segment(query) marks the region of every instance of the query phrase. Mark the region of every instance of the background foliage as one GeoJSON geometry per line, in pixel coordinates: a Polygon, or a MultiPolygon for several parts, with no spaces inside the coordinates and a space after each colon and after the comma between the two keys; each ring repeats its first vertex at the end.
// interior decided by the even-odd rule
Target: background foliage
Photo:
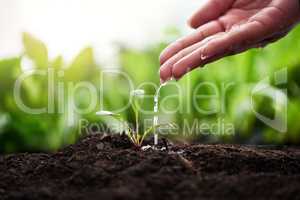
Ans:
{"type": "MultiPolygon", "coordinates": [[[[299,87],[300,61],[299,57],[300,47],[300,28],[296,28],[288,37],[263,49],[252,50],[237,56],[228,57],[199,70],[195,70],[177,83],[184,93],[178,96],[178,91],[172,83],[161,90],[161,100],[166,96],[173,95],[173,97],[160,102],[170,110],[182,107],[181,111],[171,114],[160,113],[161,120],[176,122],[181,126],[185,119],[191,124],[197,119],[202,123],[215,124],[220,117],[226,122],[234,124],[235,132],[233,136],[223,135],[216,130],[212,134],[185,136],[186,139],[197,140],[203,142],[232,142],[257,144],[261,143],[284,144],[298,144],[300,140],[300,123],[296,123],[300,116],[300,92],[299,87]],[[288,71],[288,83],[283,85],[277,85],[270,83],[275,91],[284,88],[288,88],[288,131],[284,133],[279,133],[260,122],[255,116],[249,103],[249,95],[254,86],[268,76],[272,78],[275,72],[286,67],[288,71]],[[217,108],[217,112],[209,115],[202,115],[193,107],[192,96],[197,83],[207,81],[216,84],[221,90],[222,84],[234,82],[226,97],[225,114],[220,109],[220,100],[196,102],[200,106],[208,109],[217,108]],[[191,110],[187,114],[186,110],[191,110]]],[[[123,75],[108,75],[101,77],[100,72],[105,69],[95,62],[93,49],[89,47],[83,49],[69,64],[60,56],[50,60],[47,49],[45,44],[28,33],[23,34],[24,53],[14,58],[1,59],[0,67],[0,151],[10,152],[17,151],[35,151],[54,150],[76,141],[81,134],[78,124],[79,120],[83,118],[93,122],[100,122],[109,125],[111,120],[98,118],[95,114],[102,104],[106,110],[114,110],[122,107],[129,102],[129,89],[123,75]],[[21,93],[26,105],[36,108],[48,106],[48,94],[53,93],[55,97],[63,97],[63,100],[54,99],[55,105],[49,114],[27,114],[19,109],[14,99],[13,90],[16,79],[24,72],[27,65],[34,69],[52,69],[55,75],[55,87],[59,84],[65,90],[62,94],[56,87],[50,88],[46,77],[36,75],[28,77],[22,85],[21,93]],[[69,109],[74,102],[78,107],[86,108],[93,97],[86,91],[78,89],[74,97],[69,94],[70,83],[75,84],[80,82],[91,83],[97,87],[97,93],[104,92],[103,96],[97,95],[97,106],[89,113],[81,114],[69,109]]],[[[161,51],[167,44],[166,41],[153,45],[143,50],[130,49],[120,45],[119,60],[121,71],[125,72],[133,80],[135,87],[145,82],[154,83],[143,87],[147,94],[154,94],[159,82],[158,72],[159,68],[158,57],[161,51]]],[[[277,108],[266,93],[254,98],[256,110],[267,116],[273,116],[276,110],[281,114],[281,108],[277,108]]],[[[150,112],[142,117],[152,119],[153,97],[144,99],[143,109],[150,112]]],[[[133,122],[133,112],[129,108],[121,113],[128,121],[133,122]]],[[[213,94],[209,87],[204,87],[197,91],[202,95],[213,94]]],[[[185,131],[181,129],[179,137],[183,137],[185,131]]],[[[174,35],[174,30],[166,36],[174,35]]]]}

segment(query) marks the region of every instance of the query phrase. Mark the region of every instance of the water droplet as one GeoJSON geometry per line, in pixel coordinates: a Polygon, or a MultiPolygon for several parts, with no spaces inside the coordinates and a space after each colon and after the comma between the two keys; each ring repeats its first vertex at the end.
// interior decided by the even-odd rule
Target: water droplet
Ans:
{"type": "Polygon", "coordinates": [[[204,60],[208,58],[206,55],[202,54],[201,55],[201,60],[204,60]]]}

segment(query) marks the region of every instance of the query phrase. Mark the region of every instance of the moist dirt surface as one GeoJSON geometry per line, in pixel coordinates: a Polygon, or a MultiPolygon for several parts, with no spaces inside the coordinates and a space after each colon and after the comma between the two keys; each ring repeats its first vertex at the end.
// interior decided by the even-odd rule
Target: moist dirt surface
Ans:
{"type": "MultiPolygon", "coordinates": [[[[115,136],[93,135],[82,138],[77,144],[75,144],[53,153],[23,153],[7,155],[0,155],[0,199],[40,199],[84,199],[88,200],[99,199],[131,199],[142,200],[153,199],[157,200],[164,199],[172,200],[193,199],[300,199],[300,149],[296,147],[268,147],[232,145],[205,145],[201,144],[189,145],[168,145],[168,150],[156,150],[150,149],[143,151],[133,147],[128,139],[124,136],[115,136]]],[[[161,141],[161,145],[165,147],[165,142],[161,141]]]]}

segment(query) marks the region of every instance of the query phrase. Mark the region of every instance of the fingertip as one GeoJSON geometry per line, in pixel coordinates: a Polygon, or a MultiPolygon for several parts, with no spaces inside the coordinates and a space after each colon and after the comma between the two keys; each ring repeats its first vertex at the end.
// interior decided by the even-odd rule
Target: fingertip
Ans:
{"type": "Polygon", "coordinates": [[[187,22],[188,26],[193,29],[197,29],[198,27],[196,23],[195,22],[194,17],[191,17],[187,22]]]}
{"type": "Polygon", "coordinates": [[[187,24],[190,28],[193,28],[192,19],[190,19],[192,18],[188,19],[187,24]]]}
{"type": "Polygon", "coordinates": [[[169,78],[170,80],[171,74],[172,76],[171,72],[172,72],[170,67],[165,65],[163,65],[160,69],[159,74],[160,72],[160,82],[163,83],[167,81],[169,78]]]}
{"type": "Polygon", "coordinates": [[[165,82],[165,80],[161,79],[160,80],[160,84],[164,84],[165,82]]]}
{"type": "Polygon", "coordinates": [[[176,41],[172,43],[161,52],[160,57],[160,62],[162,66],[165,62],[166,62],[176,54],[187,46],[188,46],[185,41],[186,40],[180,39],[176,40],[176,41]]]}
{"type": "Polygon", "coordinates": [[[172,44],[170,45],[164,49],[161,53],[159,57],[160,65],[161,65],[165,64],[168,59],[172,57],[173,53],[172,55],[172,50],[173,46],[172,45],[174,44],[172,44]]]}
{"type": "Polygon", "coordinates": [[[159,61],[160,65],[163,65],[164,64],[166,60],[165,51],[161,52],[161,53],[159,57],[159,61]]]}

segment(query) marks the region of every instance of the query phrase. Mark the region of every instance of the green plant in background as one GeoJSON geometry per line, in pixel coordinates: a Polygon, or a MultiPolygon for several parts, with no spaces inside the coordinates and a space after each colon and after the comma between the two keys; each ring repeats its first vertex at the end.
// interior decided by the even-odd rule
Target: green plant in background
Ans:
{"type": "Polygon", "coordinates": [[[80,117],[77,113],[71,114],[68,108],[73,100],[80,106],[85,106],[85,102],[86,98],[69,96],[68,91],[68,85],[69,81],[97,81],[95,77],[90,76],[100,70],[95,64],[93,56],[93,52],[91,48],[85,48],[79,54],[70,64],[65,64],[61,56],[58,56],[51,61],[48,56],[48,51],[44,43],[27,33],[23,34],[24,53],[20,56],[15,58],[5,59],[0,61],[1,78],[0,83],[1,87],[0,115],[1,121],[0,126],[0,151],[12,152],[17,151],[46,151],[58,149],[63,145],[74,143],[78,138],[78,126],[76,122],[80,117]],[[39,114],[30,114],[21,110],[15,102],[14,91],[15,84],[18,78],[23,74],[33,70],[39,70],[46,74],[42,75],[30,75],[23,80],[20,90],[20,94],[23,102],[26,106],[34,109],[39,108],[45,108],[44,112],[39,114]],[[54,87],[50,87],[49,81],[48,77],[51,73],[54,77],[54,87]],[[53,96],[53,107],[48,108],[49,96],[53,96]],[[71,124],[67,122],[70,115],[75,122],[71,124]],[[59,92],[57,88],[59,82],[62,86],[59,92]]]}
{"type": "Polygon", "coordinates": [[[108,116],[112,117],[119,122],[124,126],[124,130],[126,134],[129,138],[132,143],[138,148],[140,148],[143,144],[143,142],[147,136],[151,133],[156,129],[163,126],[168,126],[172,128],[173,124],[172,123],[162,124],[153,125],[149,127],[144,131],[140,131],[139,120],[140,108],[141,102],[144,96],[145,92],[144,90],[134,90],[131,95],[133,99],[133,101],[131,104],[135,117],[135,129],[131,128],[130,124],[124,120],[120,114],[118,114],[108,111],[100,111],[96,113],[99,116],[108,116]]]}
{"type": "MultiPolygon", "coordinates": [[[[161,116],[162,119],[176,122],[182,128],[180,137],[185,137],[183,126],[184,121],[189,123],[191,127],[195,119],[200,121],[200,123],[214,125],[220,117],[225,121],[234,125],[235,129],[235,134],[227,136],[217,131],[211,132],[207,138],[207,134],[191,136],[191,139],[206,142],[226,142],[249,143],[274,143],[278,144],[287,143],[299,143],[300,133],[294,133],[299,125],[295,124],[291,126],[292,120],[291,116],[296,114],[289,111],[296,106],[291,106],[292,102],[299,102],[299,84],[300,62],[298,53],[300,49],[300,41],[296,38],[300,38],[300,28],[297,28],[287,37],[282,40],[263,49],[255,49],[239,55],[228,57],[209,65],[204,68],[194,71],[183,78],[178,83],[182,93],[176,97],[168,99],[162,103],[171,110],[176,110],[178,107],[183,106],[183,111],[161,116]],[[283,88],[288,88],[288,127],[295,127],[290,131],[294,132],[279,133],[275,131],[270,127],[262,123],[255,115],[253,108],[259,113],[268,116],[272,116],[276,110],[279,111],[284,108],[277,108],[274,102],[270,102],[267,94],[260,93],[254,96],[252,106],[250,99],[252,90],[259,82],[269,76],[271,80],[269,84],[273,91],[279,91],[283,88]],[[197,89],[199,83],[207,82],[211,83],[217,87],[219,94],[222,89],[222,84],[228,85],[233,84],[227,91],[225,98],[225,111],[220,110],[220,105],[223,99],[202,99],[196,102],[197,106],[207,109],[216,108],[216,112],[208,115],[205,115],[198,112],[193,101],[194,96],[201,95],[219,95],[211,91],[211,87],[201,87],[201,90],[197,89]],[[288,83],[284,85],[275,85],[272,80],[275,72],[279,71],[284,68],[287,68],[288,77],[288,83]]],[[[166,44],[157,44],[156,46],[148,48],[143,51],[136,51],[132,49],[122,49],[120,56],[121,66],[125,72],[136,79],[134,83],[138,84],[143,81],[151,82],[158,85],[158,78],[156,73],[151,73],[158,71],[158,66],[157,57],[166,44]],[[136,68],[145,70],[137,74],[135,72],[136,68]]],[[[166,86],[161,92],[161,99],[178,94],[178,90],[174,87],[170,86],[166,86]]],[[[143,109],[153,108],[153,102],[148,101],[143,109]]],[[[154,94],[153,88],[149,87],[144,89],[149,93],[154,94]]],[[[142,116],[146,118],[149,116],[142,116]]]]}
{"type": "MultiPolygon", "coordinates": [[[[171,84],[164,87],[160,93],[161,106],[177,111],[170,114],[161,113],[159,117],[163,124],[173,122],[181,127],[178,137],[185,138],[183,129],[184,121],[192,125],[196,118],[200,123],[213,124],[220,118],[234,125],[236,133],[228,137],[216,131],[212,131],[209,136],[193,135],[190,139],[205,142],[271,143],[282,144],[287,143],[299,144],[300,138],[300,124],[296,121],[300,116],[299,112],[300,106],[300,62],[299,58],[300,46],[300,28],[298,27],[282,40],[263,49],[254,50],[235,56],[228,57],[189,74],[177,83],[182,90],[180,95],[176,86],[171,84]],[[288,108],[287,117],[288,129],[287,133],[279,133],[259,121],[253,112],[249,99],[252,89],[262,80],[269,76],[272,80],[268,83],[274,91],[287,88],[288,108]],[[194,95],[216,95],[209,86],[197,89],[198,83],[209,82],[215,85],[220,92],[223,84],[234,83],[227,92],[225,98],[225,111],[220,110],[221,99],[208,100],[204,99],[193,101],[194,95]],[[287,67],[288,83],[283,85],[276,85],[272,79],[273,73],[287,67]],[[207,109],[216,108],[216,112],[206,115],[199,113],[195,107],[194,103],[199,107],[207,109]],[[181,106],[182,110],[176,110],[181,106]]],[[[124,107],[130,100],[130,90],[127,86],[126,81],[121,75],[110,76],[106,75],[102,77],[98,74],[103,70],[95,61],[92,47],[85,48],[70,62],[65,62],[61,55],[51,59],[45,44],[28,33],[24,33],[23,38],[24,52],[20,55],[13,58],[0,59],[0,151],[10,152],[17,151],[44,151],[55,150],[61,147],[75,142],[81,135],[78,124],[81,119],[87,119],[90,123],[99,122],[99,116],[95,116],[96,110],[117,110],[124,107]],[[25,104],[33,108],[42,108],[48,105],[48,95],[51,91],[55,97],[61,96],[63,100],[54,99],[54,107],[48,112],[40,114],[29,114],[20,110],[15,101],[13,90],[16,81],[27,69],[29,65],[29,69],[52,71],[55,79],[55,87],[51,89],[45,76],[34,75],[27,78],[23,82],[21,89],[21,95],[25,104]],[[98,102],[95,108],[87,113],[79,113],[71,109],[74,104],[79,108],[87,108],[92,98],[86,91],[79,89],[74,89],[76,83],[90,83],[96,86],[98,102]],[[59,83],[64,92],[62,93],[57,87],[59,83]],[[101,88],[100,82],[106,86],[101,88]],[[101,99],[99,93],[103,94],[101,99]]],[[[158,56],[168,42],[161,42],[140,50],[120,46],[118,58],[121,71],[126,73],[132,80],[136,89],[144,82],[151,83],[138,88],[145,90],[146,94],[154,96],[159,82],[158,72],[159,68],[158,56]]],[[[139,100],[140,107],[136,109],[132,107],[122,111],[122,118],[130,124],[135,124],[137,117],[139,122],[153,118],[153,98],[144,98],[139,100]],[[136,110],[141,108],[150,112],[136,114],[136,110]]],[[[272,116],[276,110],[283,110],[270,101],[268,95],[263,93],[253,98],[256,111],[267,116],[272,116]]],[[[147,128],[139,124],[138,135],[142,135],[147,128]]],[[[109,125],[111,120],[102,115],[101,122],[109,125]]],[[[134,135],[136,144],[141,144],[142,137],[134,135]]],[[[177,33],[172,30],[172,38],[177,33]]],[[[132,129],[132,133],[136,134],[136,129],[132,129]]]]}

